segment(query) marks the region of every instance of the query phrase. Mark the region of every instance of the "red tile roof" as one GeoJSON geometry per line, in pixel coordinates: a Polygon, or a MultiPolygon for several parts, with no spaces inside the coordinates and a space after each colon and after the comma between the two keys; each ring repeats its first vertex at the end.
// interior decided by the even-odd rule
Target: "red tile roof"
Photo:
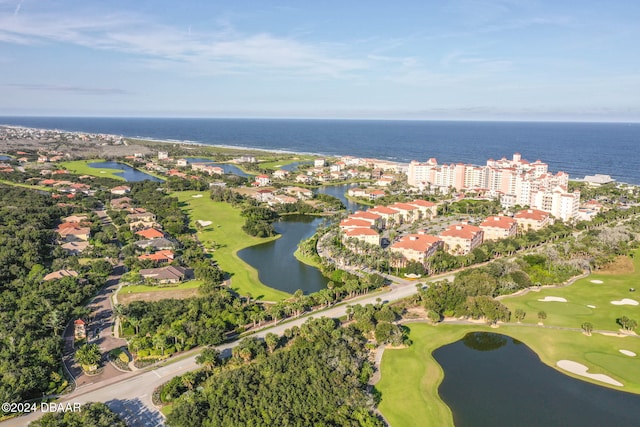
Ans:
{"type": "Polygon", "coordinates": [[[436,206],[436,204],[432,202],[419,199],[417,199],[413,201],[409,203],[409,204],[422,207],[432,207],[436,206]]]}
{"type": "Polygon", "coordinates": [[[516,222],[516,220],[512,218],[503,216],[490,216],[485,219],[480,225],[480,227],[494,227],[504,229],[511,229],[516,222]]]}
{"type": "Polygon", "coordinates": [[[551,215],[546,212],[540,210],[532,209],[527,210],[523,210],[518,212],[514,215],[514,218],[519,219],[526,219],[538,221],[542,221],[551,215]]]}
{"type": "Polygon", "coordinates": [[[163,232],[153,228],[149,228],[149,229],[140,230],[134,234],[139,235],[147,239],[161,238],[165,236],[163,232]]]}
{"type": "Polygon", "coordinates": [[[398,249],[403,249],[412,250],[420,252],[425,252],[429,250],[434,244],[438,244],[443,240],[438,237],[426,234],[411,234],[404,236],[398,241],[391,245],[391,248],[398,249]]]}
{"type": "Polygon", "coordinates": [[[388,208],[390,207],[380,206],[376,206],[376,207],[369,209],[367,212],[383,215],[391,215],[398,214],[398,211],[388,208]]]}
{"type": "Polygon", "coordinates": [[[377,220],[381,218],[381,216],[375,213],[374,213],[367,211],[356,211],[355,213],[349,216],[349,218],[356,219],[360,219],[377,220]]]}
{"type": "Polygon", "coordinates": [[[370,228],[360,227],[356,227],[358,228],[353,228],[345,230],[344,233],[347,237],[353,237],[367,235],[380,235],[376,231],[370,228]]]}
{"type": "Polygon", "coordinates": [[[340,227],[343,228],[350,228],[361,227],[370,228],[372,224],[368,221],[359,219],[352,219],[348,218],[343,220],[340,223],[340,227]]]}
{"type": "Polygon", "coordinates": [[[455,237],[464,239],[468,240],[472,240],[479,232],[483,231],[478,227],[466,224],[455,224],[448,227],[447,229],[440,233],[440,236],[447,237],[455,237]]]}

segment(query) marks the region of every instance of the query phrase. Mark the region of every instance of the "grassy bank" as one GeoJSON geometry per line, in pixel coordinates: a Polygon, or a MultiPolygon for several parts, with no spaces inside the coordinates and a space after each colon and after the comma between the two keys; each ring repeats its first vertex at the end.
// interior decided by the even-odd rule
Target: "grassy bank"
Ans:
{"type": "MultiPolygon", "coordinates": [[[[442,324],[435,326],[424,323],[410,324],[410,334],[413,344],[405,349],[386,349],[381,364],[381,380],[376,386],[383,397],[378,408],[391,425],[406,426],[453,426],[451,411],[438,396],[437,389],[443,378],[443,371],[432,356],[432,352],[439,347],[459,340],[468,332],[489,331],[510,336],[523,342],[535,352],[545,364],[554,367],[557,361],[564,359],[575,361],[589,367],[589,372],[606,374],[623,383],[625,387],[608,387],[640,394],[640,366],[635,358],[622,355],[618,350],[625,349],[640,354],[640,340],[632,337],[621,338],[596,334],[590,337],[576,331],[524,326],[503,326],[495,330],[483,325],[454,325],[442,324]]],[[[568,374],[574,377],[603,386],[607,384],[568,374]]]]}
{"type": "Polygon", "coordinates": [[[198,239],[211,251],[222,269],[231,274],[231,287],[242,295],[249,293],[255,298],[260,298],[266,301],[277,301],[290,297],[287,293],[268,287],[260,282],[257,270],[246,263],[238,257],[237,252],[247,247],[272,240],[278,237],[264,238],[258,238],[247,235],[242,229],[244,218],[240,216],[240,209],[232,207],[229,203],[211,201],[208,192],[183,191],[170,194],[178,198],[189,217],[191,227],[196,229],[196,220],[212,221],[211,225],[202,228],[197,233],[198,239]],[[203,197],[192,197],[199,195],[203,197]]]}
{"type": "Polygon", "coordinates": [[[122,176],[115,175],[118,173],[124,172],[123,170],[104,168],[95,168],[88,165],[91,163],[104,162],[104,159],[92,159],[88,160],[78,160],[59,163],[61,167],[79,175],[87,175],[97,177],[102,177],[109,178],[121,181],[126,181],[122,176]]]}
{"type": "Polygon", "coordinates": [[[294,253],[294,257],[299,261],[305,264],[316,268],[321,269],[321,264],[319,256],[316,256],[312,257],[303,255],[298,248],[294,253]]]}

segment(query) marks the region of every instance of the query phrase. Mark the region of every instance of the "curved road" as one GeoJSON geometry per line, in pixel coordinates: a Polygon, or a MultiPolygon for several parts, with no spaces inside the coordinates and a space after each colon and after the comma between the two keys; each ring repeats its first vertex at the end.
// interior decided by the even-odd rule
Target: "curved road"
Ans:
{"type": "MultiPolygon", "coordinates": [[[[126,373],[92,384],[81,385],[72,393],[59,399],[58,403],[73,403],[104,402],[124,419],[128,426],[164,426],[164,418],[151,401],[151,395],[154,389],[174,377],[195,369],[199,368],[195,360],[200,351],[196,350],[183,359],[178,358],[169,362],[164,366],[148,370],[126,373]]],[[[387,293],[367,295],[342,303],[319,312],[309,313],[305,316],[285,321],[277,325],[264,328],[250,335],[256,337],[263,338],[270,332],[282,335],[286,329],[303,324],[310,317],[323,317],[338,318],[346,315],[346,309],[348,305],[357,304],[375,304],[379,298],[385,301],[395,301],[417,293],[416,282],[404,281],[401,285],[395,282],[387,293]]],[[[13,427],[24,426],[41,416],[40,412],[29,414],[0,423],[1,427],[13,427]]],[[[232,348],[237,345],[238,341],[216,347],[224,355],[229,355],[232,348]]],[[[429,280],[442,280],[454,275],[446,274],[429,280]]]]}

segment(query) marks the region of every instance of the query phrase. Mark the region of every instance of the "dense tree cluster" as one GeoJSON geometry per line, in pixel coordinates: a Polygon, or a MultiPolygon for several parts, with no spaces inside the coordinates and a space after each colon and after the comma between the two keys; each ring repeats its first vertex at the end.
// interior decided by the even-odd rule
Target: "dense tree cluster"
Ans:
{"type": "Polygon", "coordinates": [[[82,406],[80,411],[74,411],[56,412],[48,413],[38,420],[31,422],[28,427],[83,427],[87,426],[96,427],[126,427],[125,423],[118,415],[113,412],[103,403],[89,403],[82,406]]]}
{"type": "Polygon", "coordinates": [[[23,401],[49,393],[60,391],[66,384],[61,366],[62,344],[61,333],[68,320],[83,313],[81,305],[88,297],[92,296],[103,282],[104,276],[97,274],[89,275],[90,281],[80,284],[80,278],[68,277],[43,283],[41,278],[52,268],[67,268],[73,264],[82,272],[75,257],[65,258],[65,253],[54,248],[55,235],[52,230],[60,218],[73,212],[72,208],[57,206],[49,195],[18,188],[1,186],[0,194],[0,401],[7,402],[23,401]]]}
{"type": "Polygon", "coordinates": [[[334,319],[311,320],[288,334],[292,339],[287,347],[268,355],[267,343],[253,339],[241,343],[230,363],[230,367],[221,369],[212,375],[199,387],[193,387],[177,400],[168,418],[168,424],[175,427],[205,425],[234,426],[246,425],[259,426],[285,425],[294,426],[383,426],[382,422],[372,413],[374,402],[364,389],[372,369],[364,346],[365,338],[354,328],[340,328],[334,319]]]}
{"type": "Polygon", "coordinates": [[[198,345],[216,345],[224,341],[226,334],[249,323],[256,313],[264,311],[261,305],[244,301],[230,293],[225,287],[221,289],[210,289],[206,295],[180,300],[168,299],[151,302],[147,301],[135,301],[126,306],[118,306],[118,313],[122,319],[127,333],[133,335],[129,343],[130,350],[143,358],[150,355],[160,356],[178,351],[186,350],[198,345]]]}
{"type": "Polygon", "coordinates": [[[269,208],[257,206],[253,206],[244,209],[241,213],[242,216],[246,218],[245,223],[242,228],[248,235],[259,237],[267,237],[274,236],[276,232],[272,224],[278,217],[278,214],[273,210],[269,208]]]}
{"type": "Polygon", "coordinates": [[[187,218],[185,214],[181,209],[178,199],[174,197],[169,197],[159,193],[158,183],[148,180],[140,182],[131,183],[131,193],[133,197],[140,206],[155,214],[158,221],[170,235],[179,235],[187,232],[187,218]]]}

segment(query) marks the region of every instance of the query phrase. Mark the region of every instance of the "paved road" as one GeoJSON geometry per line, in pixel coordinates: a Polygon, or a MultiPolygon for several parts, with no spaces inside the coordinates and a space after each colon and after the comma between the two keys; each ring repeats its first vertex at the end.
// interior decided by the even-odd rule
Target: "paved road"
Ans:
{"type": "MultiPolygon", "coordinates": [[[[117,377],[105,379],[97,383],[91,383],[80,386],[72,393],[58,401],[62,403],[71,403],[104,402],[113,410],[122,416],[130,427],[144,426],[160,426],[164,425],[162,416],[151,401],[151,394],[156,387],[168,381],[173,377],[198,368],[194,358],[200,353],[196,351],[184,359],[171,362],[164,366],[148,371],[140,371],[128,373],[121,373],[117,377]]],[[[326,317],[337,318],[346,315],[346,309],[349,304],[375,304],[379,298],[385,301],[393,301],[407,297],[417,292],[415,281],[401,284],[393,284],[387,293],[369,295],[334,306],[317,313],[310,313],[306,316],[289,320],[256,332],[250,336],[262,338],[267,334],[271,332],[282,335],[286,329],[303,324],[310,317],[326,317]]],[[[0,423],[1,427],[25,426],[31,421],[40,417],[42,413],[34,413],[0,423]]],[[[231,349],[237,345],[238,341],[222,345],[216,348],[224,355],[230,355],[231,349]]],[[[439,281],[452,275],[438,276],[439,281]]]]}

